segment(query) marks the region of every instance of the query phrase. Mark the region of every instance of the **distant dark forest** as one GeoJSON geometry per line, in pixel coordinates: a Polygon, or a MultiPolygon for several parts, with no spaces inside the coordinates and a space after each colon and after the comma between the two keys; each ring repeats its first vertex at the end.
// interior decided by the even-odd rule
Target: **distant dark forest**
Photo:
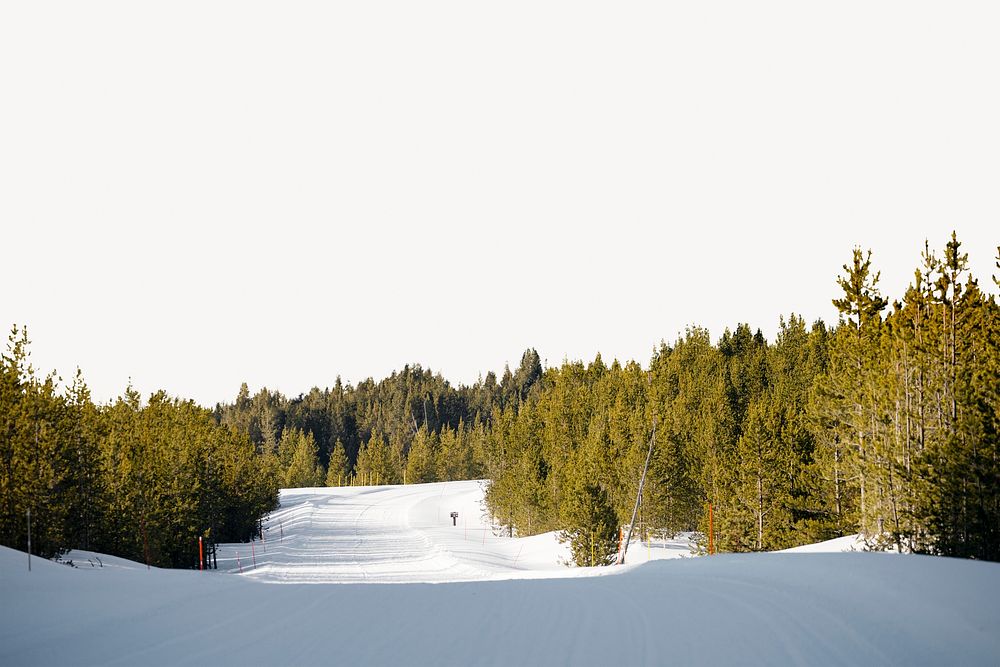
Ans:
{"type": "Polygon", "coordinates": [[[39,554],[83,546],[164,564],[185,565],[196,535],[245,540],[260,516],[272,508],[279,487],[373,483],[392,484],[478,478],[488,479],[486,502],[498,529],[520,536],[558,529],[580,564],[611,562],[621,527],[630,520],[649,443],[655,442],[641,512],[641,533],[708,532],[708,506],[713,506],[713,544],[725,551],[772,550],[860,532],[872,547],[1000,561],[1000,304],[969,273],[966,255],[954,233],[939,255],[926,246],[906,292],[893,302],[881,293],[870,253],[855,249],[831,293],[841,317],[833,326],[788,315],[773,342],[746,324],[737,324],[715,341],[697,326],[656,352],[645,370],[636,362],[575,361],[544,369],[535,349],[525,351],[517,368],[459,387],[416,364],[381,380],[342,384],[290,397],[263,388],[252,395],[244,383],[234,401],[209,410],[156,393],[144,405],[131,390],[112,405],[94,406],[80,377],[60,394],[53,376],[38,378],[26,363],[27,335],[15,327],[4,360],[0,400],[0,543],[24,549],[24,517],[29,507],[39,526],[39,554]]]}

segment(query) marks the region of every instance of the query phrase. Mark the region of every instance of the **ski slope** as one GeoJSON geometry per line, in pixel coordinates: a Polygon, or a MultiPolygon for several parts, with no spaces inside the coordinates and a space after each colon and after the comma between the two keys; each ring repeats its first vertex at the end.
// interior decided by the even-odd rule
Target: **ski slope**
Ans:
{"type": "Polygon", "coordinates": [[[552,535],[520,539],[494,535],[477,512],[481,490],[474,481],[412,487],[289,490],[282,493],[280,508],[269,518],[265,541],[254,544],[257,567],[246,568],[242,545],[223,545],[219,572],[149,569],[126,560],[81,552],[69,553],[76,567],[36,559],[27,573],[25,553],[0,547],[0,665],[354,665],[523,665],[762,664],[997,665],[1000,661],[1000,568],[998,564],[919,556],[869,553],[823,553],[850,547],[846,542],[819,546],[811,553],[744,554],[694,558],[667,558],[685,552],[678,544],[655,548],[633,544],[626,568],[566,568],[557,563],[564,551],[552,535]],[[245,570],[233,569],[225,550],[231,548],[245,570]],[[459,511],[459,525],[450,526],[450,511],[459,511]]]}
{"type": "MultiPolygon", "coordinates": [[[[568,544],[560,544],[554,532],[525,538],[513,538],[490,522],[482,506],[483,488],[479,480],[402,486],[287,489],[281,492],[280,507],[265,520],[264,540],[249,544],[220,544],[217,553],[218,569],[268,583],[427,583],[608,574],[608,568],[571,569],[564,566],[570,559],[568,544]],[[454,522],[450,513],[459,513],[454,522]]],[[[652,540],[652,544],[634,539],[629,552],[628,564],[691,555],[691,543],[685,539],[662,541],[652,540]]]]}

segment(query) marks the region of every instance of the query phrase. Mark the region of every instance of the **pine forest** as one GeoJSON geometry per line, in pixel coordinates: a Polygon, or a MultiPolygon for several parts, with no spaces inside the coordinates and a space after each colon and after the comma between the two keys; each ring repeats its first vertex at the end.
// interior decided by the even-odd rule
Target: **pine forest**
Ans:
{"type": "Polygon", "coordinates": [[[622,527],[630,523],[647,454],[652,451],[636,529],[658,536],[693,531],[707,550],[711,507],[711,538],[716,551],[769,551],[860,532],[870,548],[1000,561],[1000,305],[997,300],[998,277],[972,277],[960,241],[953,234],[940,251],[926,244],[904,295],[884,295],[872,253],[855,248],[830,290],[839,321],[809,323],[793,313],[781,318],[774,341],[740,322],[715,339],[697,326],[658,348],[644,368],[637,361],[568,361],[545,369],[535,349],[525,351],[516,370],[487,374],[472,386],[456,386],[416,364],[384,378],[311,390],[294,398],[243,384],[233,402],[206,408],[159,391],[144,399],[130,387],[111,404],[95,404],[80,371],[65,387],[56,374],[40,375],[31,367],[28,330],[14,325],[3,358],[0,382],[0,543],[23,550],[31,511],[33,552],[50,557],[72,548],[92,549],[162,566],[195,567],[197,539],[247,541],[277,502],[279,488],[485,479],[487,508],[498,532],[521,536],[557,530],[580,565],[612,563],[622,527]]]}

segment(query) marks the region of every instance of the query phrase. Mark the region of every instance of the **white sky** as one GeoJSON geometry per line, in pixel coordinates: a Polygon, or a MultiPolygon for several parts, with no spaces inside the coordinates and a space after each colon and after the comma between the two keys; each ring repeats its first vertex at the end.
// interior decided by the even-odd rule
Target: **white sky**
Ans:
{"type": "Polygon", "coordinates": [[[772,335],[782,312],[834,320],[835,279],[855,243],[873,249],[885,293],[897,299],[912,276],[925,236],[939,249],[956,228],[982,285],[988,288],[1000,234],[1000,11],[996,2],[677,2],[278,1],[62,2],[0,0],[0,326],[28,324],[36,367],[69,376],[80,365],[98,401],[120,394],[129,378],[144,394],[159,388],[207,404],[234,398],[241,381],[294,394],[341,377],[352,382],[418,362],[465,384],[536,347],[549,364],[601,355],[647,363],[654,346],[696,322],[717,334],[743,320],[772,335]]]}

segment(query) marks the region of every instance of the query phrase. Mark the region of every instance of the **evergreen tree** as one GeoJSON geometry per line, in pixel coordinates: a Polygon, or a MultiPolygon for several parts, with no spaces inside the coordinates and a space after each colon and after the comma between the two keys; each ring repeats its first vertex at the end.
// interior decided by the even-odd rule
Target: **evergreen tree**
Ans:
{"type": "Polygon", "coordinates": [[[435,464],[436,452],[436,438],[428,432],[426,426],[421,426],[414,438],[408,454],[406,466],[406,482],[413,484],[426,483],[436,481],[436,468],[435,464]]]}
{"type": "Polygon", "coordinates": [[[824,458],[830,466],[827,476],[835,486],[834,496],[837,503],[837,522],[843,526],[852,526],[856,511],[862,534],[875,535],[880,533],[880,508],[872,503],[869,483],[874,479],[870,468],[876,464],[873,453],[873,424],[878,420],[871,409],[874,403],[873,384],[868,381],[877,357],[882,324],[881,312],[887,304],[877,289],[878,273],[872,273],[870,252],[865,256],[859,248],[854,248],[852,264],[844,264],[845,275],[838,278],[838,282],[845,295],[832,301],[841,313],[841,323],[831,341],[829,369],[821,384],[822,400],[816,405],[820,411],[819,420],[825,427],[819,435],[819,445],[828,450],[824,458]],[[858,505],[854,506],[855,493],[858,505]]]}
{"type": "Polygon", "coordinates": [[[361,448],[355,469],[357,474],[363,482],[382,485],[389,484],[399,484],[402,480],[402,470],[397,451],[383,438],[377,435],[372,437],[361,448]]]}
{"type": "Polygon", "coordinates": [[[342,442],[337,440],[331,453],[329,459],[329,463],[326,478],[326,486],[330,487],[343,485],[347,482],[349,473],[348,465],[348,461],[345,448],[342,442]]]}
{"type": "Polygon", "coordinates": [[[438,480],[445,481],[474,479],[478,477],[476,462],[476,453],[472,438],[465,430],[464,422],[460,422],[458,429],[445,428],[441,431],[436,459],[436,476],[438,480]]]}
{"type": "Polygon", "coordinates": [[[767,550],[788,544],[787,532],[791,526],[790,510],[792,491],[792,477],[788,474],[793,468],[791,446],[782,436],[782,425],[777,410],[778,406],[773,396],[752,402],[749,407],[745,426],[737,444],[737,460],[735,492],[741,506],[740,511],[748,513],[753,527],[741,536],[740,542],[744,550],[767,550]]]}
{"type": "Polygon", "coordinates": [[[569,542],[573,561],[578,566],[611,565],[615,560],[618,549],[619,523],[606,493],[600,486],[586,481],[582,476],[572,486],[567,495],[567,501],[563,504],[560,517],[563,528],[559,533],[560,542],[569,542]]]}
{"type": "Polygon", "coordinates": [[[323,486],[324,477],[322,467],[318,460],[318,449],[315,441],[311,433],[303,432],[293,428],[285,431],[282,437],[281,451],[290,451],[289,462],[285,470],[284,483],[286,488],[309,487],[323,486]]]}

